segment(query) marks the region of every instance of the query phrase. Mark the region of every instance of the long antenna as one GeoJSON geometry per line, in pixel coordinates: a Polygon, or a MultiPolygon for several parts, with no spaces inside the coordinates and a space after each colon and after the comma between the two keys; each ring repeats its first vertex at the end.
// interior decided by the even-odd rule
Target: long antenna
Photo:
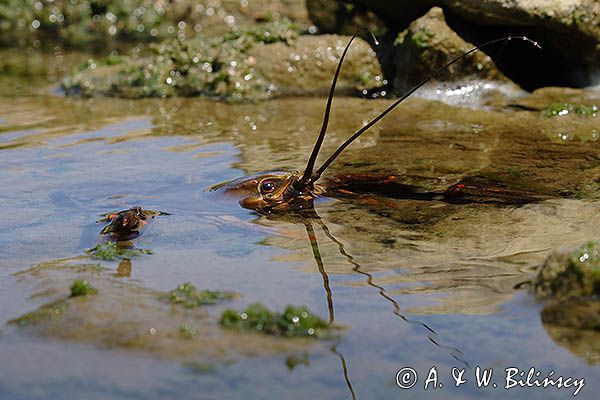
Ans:
{"type": "Polygon", "coordinates": [[[322,127],[306,166],[303,176],[299,181],[300,185],[305,186],[306,182],[311,178],[316,160],[327,130],[331,108],[336,85],[341,69],[342,64],[347,52],[357,35],[355,33],[347,44],[342,54],[339,62],[332,82],[327,101],[322,127]]]}
{"type": "Polygon", "coordinates": [[[338,156],[355,140],[371,127],[377,123],[396,107],[415,92],[440,73],[455,63],[461,60],[470,54],[487,46],[500,42],[509,41],[513,39],[520,39],[530,43],[541,50],[541,47],[538,43],[524,36],[509,36],[489,41],[473,48],[460,56],[455,58],[439,68],[422,81],[407,92],[401,97],[394,102],[385,110],[357,131],[338,148],[317,170],[310,178],[311,183],[319,179],[321,175],[338,156]]]}

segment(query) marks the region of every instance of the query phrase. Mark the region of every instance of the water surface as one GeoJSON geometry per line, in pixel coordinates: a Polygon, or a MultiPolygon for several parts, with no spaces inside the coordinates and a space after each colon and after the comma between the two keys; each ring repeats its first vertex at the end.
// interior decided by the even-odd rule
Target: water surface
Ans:
{"type": "MultiPolygon", "coordinates": [[[[501,389],[503,369],[512,366],[586,379],[586,385],[577,398],[593,398],[599,376],[598,334],[545,327],[538,316],[543,306],[518,285],[529,278],[552,250],[575,246],[598,237],[600,203],[598,199],[599,145],[593,133],[596,120],[552,120],[519,108],[485,109],[455,108],[433,100],[411,100],[355,144],[332,167],[328,175],[344,172],[393,172],[436,190],[467,176],[494,178],[547,195],[549,200],[517,207],[485,204],[449,204],[438,201],[395,200],[375,195],[319,200],[315,206],[319,219],[261,216],[241,208],[236,200],[205,190],[215,183],[263,170],[286,167],[302,169],[321,121],[323,99],[305,98],[236,105],[197,99],[137,100],[65,98],[42,89],[27,93],[7,89],[0,99],[0,203],[0,265],[1,321],[9,321],[67,294],[73,279],[86,278],[100,289],[97,297],[70,307],[62,316],[26,329],[7,323],[0,330],[0,398],[65,399],[85,393],[87,398],[321,398],[568,398],[574,389],[501,389]],[[344,328],[339,339],[328,341],[288,340],[222,332],[216,320],[224,307],[241,308],[257,301],[279,311],[287,304],[303,305],[344,328]],[[136,205],[170,213],[155,219],[134,245],[154,253],[133,258],[128,272],[117,262],[90,260],[83,251],[99,242],[99,215],[136,205]],[[188,281],[200,288],[233,291],[241,295],[230,302],[186,313],[158,301],[158,294],[188,281]],[[452,367],[466,368],[471,378],[476,366],[495,369],[499,388],[477,389],[472,380],[456,389],[449,374],[452,367]],[[408,366],[418,371],[421,379],[414,389],[402,390],[395,384],[396,371],[408,366]],[[444,388],[422,390],[424,376],[435,365],[444,388]],[[194,324],[201,334],[190,340],[176,334],[181,323],[194,324]],[[567,140],[558,134],[569,130],[567,140]]],[[[388,103],[382,101],[336,98],[332,126],[323,151],[327,153],[388,103]]]]}

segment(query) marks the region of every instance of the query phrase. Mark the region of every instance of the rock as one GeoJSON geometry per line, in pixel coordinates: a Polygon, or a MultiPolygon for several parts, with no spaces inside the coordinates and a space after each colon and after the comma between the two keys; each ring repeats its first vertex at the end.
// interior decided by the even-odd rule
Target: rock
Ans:
{"type": "Polygon", "coordinates": [[[593,53],[600,48],[600,3],[596,0],[490,0],[483,2],[479,0],[440,0],[444,9],[478,25],[526,27],[535,27],[548,30],[562,36],[554,43],[547,43],[551,45],[558,45],[570,54],[574,58],[585,57],[596,61],[600,60],[600,55],[593,53]],[[568,44],[577,44],[574,49],[568,44]]]}
{"type": "MultiPolygon", "coordinates": [[[[552,56],[544,60],[545,68],[567,76],[572,84],[588,85],[594,80],[592,75],[600,64],[600,3],[596,0],[490,0],[483,2],[479,0],[440,0],[441,6],[449,13],[468,24],[472,24],[473,29],[481,31],[483,27],[499,28],[503,33],[514,34],[518,32],[530,35],[543,44],[545,53],[552,56]],[[563,69],[553,64],[564,65],[563,69]]],[[[543,74],[549,73],[533,63],[532,68],[543,74]]]]}
{"type": "MultiPolygon", "coordinates": [[[[258,100],[275,96],[323,94],[327,91],[344,47],[350,38],[332,35],[316,36],[299,36],[301,28],[286,18],[258,25],[249,30],[233,32],[219,39],[201,36],[187,40],[168,40],[154,47],[154,54],[146,57],[127,57],[89,62],[78,71],[63,81],[63,87],[68,94],[88,96],[102,95],[131,98],[181,96],[208,96],[235,101],[258,100]]],[[[339,84],[340,90],[346,92],[375,88],[381,85],[382,75],[375,53],[364,41],[357,39],[348,53],[339,84]]]]}
{"type": "MultiPolygon", "coordinates": [[[[394,85],[395,89],[400,93],[404,92],[427,77],[431,73],[451,60],[474,47],[474,45],[465,41],[448,26],[441,8],[434,7],[422,17],[411,23],[408,28],[399,34],[396,43],[395,63],[396,67],[394,85]]],[[[510,81],[497,68],[491,58],[482,52],[478,51],[466,59],[455,64],[436,78],[440,80],[456,80],[471,76],[480,79],[510,81]]]]}
{"type": "Polygon", "coordinates": [[[310,19],[315,23],[321,32],[326,33],[340,33],[350,35],[356,33],[365,38],[369,37],[369,31],[378,37],[383,37],[387,35],[390,30],[387,24],[370,8],[373,4],[359,4],[349,1],[323,0],[307,0],[306,4],[310,19]]]}
{"type": "MultiPolygon", "coordinates": [[[[374,15],[368,20],[381,20],[386,26],[386,32],[393,35],[405,30],[410,22],[421,16],[434,5],[444,9],[450,27],[459,35],[470,42],[479,44],[492,39],[509,35],[526,35],[543,44],[543,51],[532,50],[530,46],[516,45],[490,47],[487,51],[504,74],[524,88],[530,90],[546,86],[567,86],[582,87],[597,84],[598,76],[596,72],[600,66],[600,3],[596,0],[428,0],[419,1],[399,0],[394,1],[374,0],[349,0],[336,2],[332,0],[306,0],[310,16],[321,29],[328,32],[341,32],[342,27],[356,15],[374,15]]],[[[387,60],[383,66],[390,81],[393,74],[388,74],[387,60]]]]}
{"type": "Polygon", "coordinates": [[[538,298],[550,298],[554,300],[582,299],[600,295],[600,244],[595,242],[589,242],[581,247],[569,253],[561,252],[555,252],[548,257],[533,283],[533,291],[538,298]]]}
{"type": "MultiPolygon", "coordinates": [[[[284,43],[259,44],[249,51],[250,56],[256,59],[256,73],[273,87],[273,94],[278,95],[327,95],[334,73],[344,48],[350,38],[346,36],[332,35],[319,35],[317,36],[301,36],[290,46],[284,43]]],[[[366,42],[358,38],[353,43],[346,56],[337,86],[336,93],[344,93],[348,94],[361,90],[372,89],[381,86],[382,74],[376,54],[366,42]]]]}
{"type": "Polygon", "coordinates": [[[145,0],[130,0],[125,2],[114,0],[75,0],[58,2],[30,0],[7,0],[7,5],[0,8],[0,44],[25,46],[33,43],[34,47],[57,42],[69,47],[84,47],[92,44],[112,47],[119,42],[143,42],[178,37],[193,37],[198,31],[216,38],[232,30],[249,29],[258,22],[273,19],[288,18],[306,28],[311,25],[306,7],[305,0],[254,0],[250,1],[230,0],[173,0],[167,1],[145,0]]]}
{"type": "Polygon", "coordinates": [[[533,284],[532,289],[537,298],[549,300],[541,314],[544,325],[600,332],[600,244],[596,242],[589,242],[579,248],[569,253],[561,252],[554,253],[548,257],[533,284]]]}

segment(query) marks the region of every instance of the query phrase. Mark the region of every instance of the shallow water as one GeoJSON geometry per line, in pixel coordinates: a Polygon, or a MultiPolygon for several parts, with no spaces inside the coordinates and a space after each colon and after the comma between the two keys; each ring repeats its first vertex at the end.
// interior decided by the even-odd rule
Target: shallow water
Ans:
{"type": "MultiPolygon", "coordinates": [[[[469,175],[494,178],[547,195],[549,200],[517,207],[485,204],[448,204],[437,201],[394,200],[373,195],[319,200],[315,207],[320,219],[260,216],[240,207],[236,200],[206,189],[216,183],[262,170],[286,167],[301,169],[321,122],[323,99],[288,99],[248,105],[233,105],[197,99],[165,100],[69,99],[44,91],[26,94],[8,89],[0,100],[0,203],[0,265],[1,321],[8,321],[66,295],[73,280],[85,277],[100,290],[98,296],[75,303],[61,316],[24,329],[7,323],[0,330],[0,398],[64,399],[86,393],[86,398],[308,398],[330,399],[347,398],[569,398],[575,389],[502,388],[505,367],[537,368],[543,378],[553,369],[557,375],[585,378],[586,384],[577,398],[593,398],[598,386],[598,333],[562,331],[542,325],[539,314],[543,306],[517,285],[527,280],[551,251],[598,238],[600,204],[597,200],[600,147],[593,134],[597,119],[554,120],[541,117],[539,112],[510,108],[479,110],[454,108],[435,101],[411,100],[348,150],[332,167],[330,175],[342,172],[392,172],[404,175],[408,181],[438,189],[469,175]],[[218,314],[226,307],[239,309],[256,301],[279,311],[287,304],[303,305],[343,327],[340,338],[332,341],[288,340],[224,332],[217,325],[218,314]],[[172,214],[155,218],[134,245],[154,253],[133,258],[130,273],[116,262],[90,260],[83,251],[99,242],[99,215],[136,205],[172,214]],[[241,295],[232,301],[186,313],[159,302],[157,294],[188,281],[200,288],[233,291],[241,295]],[[406,366],[419,371],[419,383],[408,391],[395,384],[396,372],[406,366]],[[473,378],[476,366],[493,369],[498,388],[477,388],[473,378]],[[425,376],[436,365],[443,388],[423,390],[425,376]],[[455,389],[450,373],[452,367],[467,368],[468,382],[455,389]],[[199,327],[199,336],[188,340],[175,333],[183,322],[199,327]],[[313,229],[321,259],[316,258],[307,235],[313,229]],[[555,140],[558,130],[571,129],[569,139],[555,140]],[[83,266],[100,263],[101,269],[83,266]]],[[[336,100],[331,132],[323,147],[326,154],[387,102],[340,98],[336,100]]]]}

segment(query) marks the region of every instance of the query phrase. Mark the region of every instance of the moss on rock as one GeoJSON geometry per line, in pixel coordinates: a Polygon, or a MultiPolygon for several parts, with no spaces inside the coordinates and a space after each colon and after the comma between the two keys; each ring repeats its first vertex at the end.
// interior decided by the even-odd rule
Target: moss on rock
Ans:
{"type": "Polygon", "coordinates": [[[310,24],[304,0],[255,0],[245,3],[238,0],[172,0],[168,1],[142,0],[6,0],[0,4],[0,44],[11,46],[33,45],[35,47],[58,43],[69,47],[88,47],[89,45],[114,46],[119,43],[147,42],[169,38],[193,37],[197,32],[204,32],[217,38],[233,30],[245,29],[266,18],[276,18],[287,17],[305,26],[310,24]]]}
{"type": "MultiPolygon", "coordinates": [[[[348,38],[333,36],[300,36],[301,27],[290,20],[285,18],[260,24],[245,31],[232,32],[220,38],[213,38],[200,35],[190,40],[168,40],[153,46],[151,55],[120,58],[119,63],[100,61],[84,65],[63,81],[62,85],[67,94],[89,96],[105,95],[130,98],[184,96],[208,96],[232,101],[259,100],[277,95],[298,94],[316,94],[327,90],[344,46],[348,38]]],[[[341,88],[360,90],[379,86],[382,79],[378,61],[375,54],[366,43],[358,40],[348,55],[348,61],[340,80],[341,88]]]]}

